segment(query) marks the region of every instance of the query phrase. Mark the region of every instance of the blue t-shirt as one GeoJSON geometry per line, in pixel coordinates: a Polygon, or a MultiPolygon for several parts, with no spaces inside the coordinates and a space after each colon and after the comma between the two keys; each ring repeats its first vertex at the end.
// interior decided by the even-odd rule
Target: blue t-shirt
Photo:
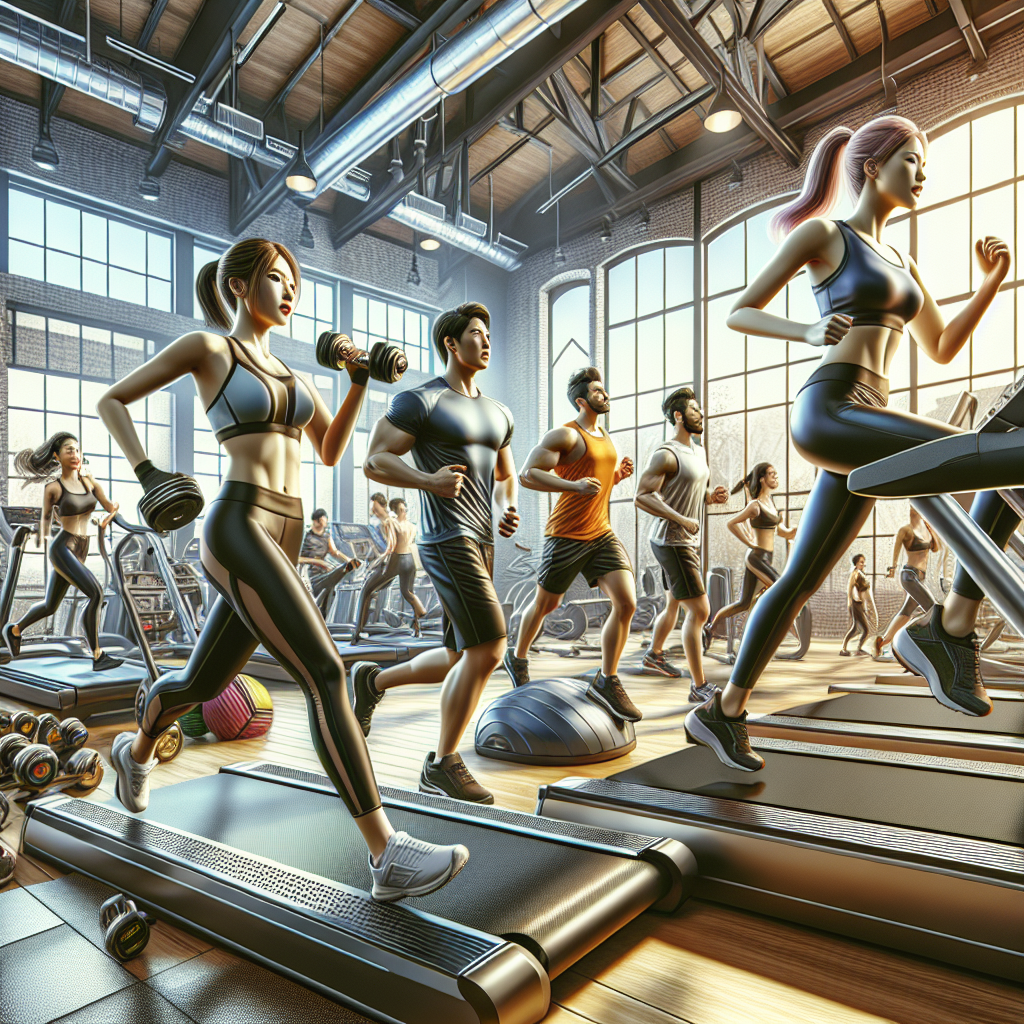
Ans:
{"type": "Polygon", "coordinates": [[[416,468],[425,473],[433,473],[448,465],[467,466],[466,479],[458,498],[449,499],[424,491],[420,544],[438,543],[459,536],[465,536],[493,545],[492,495],[497,452],[510,444],[514,426],[512,414],[503,404],[482,394],[473,399],[456,391],[443,378],[438,377],[418,387],[402,392],[394,397],[386,414],[387,420],[399,429],[416,437],[411,452],[416,468]]]}

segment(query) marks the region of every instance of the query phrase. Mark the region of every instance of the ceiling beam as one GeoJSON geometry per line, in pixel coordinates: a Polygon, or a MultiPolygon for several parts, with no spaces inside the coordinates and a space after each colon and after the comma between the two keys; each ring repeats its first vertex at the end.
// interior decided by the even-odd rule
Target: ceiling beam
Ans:
{"type": "Polygon", "coordinates": [[[146,51],[153,38],[161,18],[168,4],[168,0],[154,0],[139,36],[135,43],[137,49],[146,51]]]}
{"type": "Polygon", "coordinates": [[[857,60],[858,54],[844,22],[832,0],[821,0],[842,41],[844,46],[851,61],[857,60]]]}
{"type": "Polygon", "coordinates": [[[152,140],[152,154],[146,166],[146,175],[157,176],[163,173],[171,157],[171,151],[164,146],[188,115],[211,79],[231,57],[231,45],[259,8],[261,0],[205,0],[173,59],[174,66],[195,77],[191,84],[173,76],[165,76],[164,85],[168,99],[167,114],[152,140]]]}
{"type": "Polygon", "coordinates": [[[729,67],[725,65],[699,32],[680,15],[677,8],[665,0],[643,0],[642,6],[708,83],[721,83],[729,98],[752,129],[792,166],[798,166],[802,151],[779,127],[760,104],[743,86],[729,67]]]}
{"type": "MultiPolygon", "coordinates": [[[[420,26],[403,39],[398,41],[381,61],[342,102],[330,115],[324,127],[324,132],[311,144],[307,143],[307,154],[311,155],[342,131],[350,120],[430,43],[431,36],[454,18],[465,20],[481,6],[481,0],[435,0],[434,4],[424,12],[424,19],[420,26]]],[[[238,220],[231,223],[233,234],[242,233],[258,217],[277,208],[290,192],[285,183],[286,174],[284,168],[273,175],[267,184],[257,195],[249,197],[238,212],[238,220]]],[[[336,202],[336,209],[347,204],[336,202]]]]}
{"type": "Polygon", "coordinates": [[[684,97],[689,94],[689,89],[672,67],[651,42],[627,14],[621,20],[621,24],[641,46],[648,56],[684,97]]]}
{"type": "MultiPolygon", "coordinates": [[[[471,144],[485,134],[506,114],[533,92],[557,70],[630,9],[636,0],[588,0],[562,20],[560,38],[547,31],[511,55],[495,70],[484,76],[470,87],[461,111],[451,121],[446,130],[446,146],[449,153],[467,138],[471,144]]],[[[391,210],[404,196],[417,187],[417,174],[407,173],[398,187],[383,195],[378,193],[365,205],[340,195],[336,201],[331,240],[337,249],[391,210]]],[[[437,169],[444,157],[435,135],[432,146],[428,148],[426,170],[428,174],[437,169]]]]}
{"type": "Polygon", "coordinates": [[[798,6],[804,0],[757,0],[748,20],[743,35],[752,42],[764,34],[772,24],[789,12],[789,10],[798,6]]]}
{"type": "Polygon", "coordinates": [[[534,128],[522,135],[509,147],[472,177],[471,186],[476,184],[488,175],[492,173],[518,151],[530,142],[537,138],[541,132],[555,122],[554,116],[549,114],[534,128]]]}
{"type": "Polygon", "coordinates": [[[984,45],[979,34],[973,18],[966,8],[963,0],[949,0],[949,5],[955,16],[958,26],[964,37],[972,58],[976,65],[982,65],[987,62],[988,56],[984,45]]]}
{"type": "Polygon", "coordinates": [[[714,88],[708,85],[704,85],[693,91],[689,96],[684,97],[650,117],[641,124],[630,131],[597,162],[599,167],[619,157],[634,145],[665,126],[682,114],[694,108],[697,104],[711,99],[714,93],[714,88]]]}
{"type": "MultiPolygon", "coordinates": [[[[678,151],[633,174],[639,191],[615,204],[596,207],[591,197],[563,204],[562,240],[596,226],[604,216],[618,217],[643,202],[650,202],[725,170],[734,159],[747,159],[763,149],[765,144],[749,129],[738,129],[726,138],[706,134],[678,151]]],[[[782,129],[803,129],[849,109],[882,92],[882,84],[879,74],[880,48],[876,48],[815,83],[770,105],[768,110],[782,129]]],[[[948,10],[890,41],[887,53],[887,71],[890,75],[915,74],[957,55],[963,45],[963,37],[952,12],[948,10]]],[[[1024,9],[1024,0],[976,0],[975,21],[981,34],[994,22],[1009,27],[1013,18],[1024,9]]],[[[528,205],[524,204],[523,214],[505,230],[534,244],[553,242],[553,233],[531,216],[528,205]]]]}
{"type": "Polygon", "coordinates": [[[368,4],[405,28],[409,31],[414,31],[423,21],[415,14],[393,0],[367,0],[368,4]]]}

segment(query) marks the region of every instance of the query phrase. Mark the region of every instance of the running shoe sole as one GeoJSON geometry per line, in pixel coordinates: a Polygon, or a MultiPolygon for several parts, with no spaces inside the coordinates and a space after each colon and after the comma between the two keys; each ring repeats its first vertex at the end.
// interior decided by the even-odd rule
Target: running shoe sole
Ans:
{"type": "Polygon", "coordinates": [[[494,800],[493,794],[489,794],[486,798],[478,800],[470,800],[466,798],[454,796],[439,786],[426,780],[421,776],[419,784],[419,791],[430,794],[469,803],[488,805],[493,804],[494,800]]]}
{"type": "Polygon", "coordinates": [[[711,749],[723,764],[738,770],[749,772],[759,771],[764,766],[750,767],[736,763],[730,758],[719,740],[700,720],[695,714],[696,708],[685,716],[683,726],[686,737],[689,742],[703,745],[711,749]]]}
{"type": "Polygon", "coordinates": [[[585,695],[588,698],[606,711],[612,717],[624,722],[636,722],[642,720],[642,714],[638,714],[634,717],[627,716],[614,708],[607,699],[591,686],[587,690],[585,695]]]}
{"type": "Polygon", "coordinates": [[[984,717],[964,708],[952,700],[942,689],[941,683],[930,662],[916,644],[908,637],[909,643],[905,640],[906,650],[900,651],[900,639],[904,635],[902,629],[893,640],[891,649],[896,659],[907,671],[924,678],[933,697],[946,708],[973,717],[984,717]]]}
{"type": "Polygon", "coordinates": [[[411,889],[390,887],[383,887],[379,890],[374,886],[371,892],[372,897],[375,902],[392,902],[404,898],[413,898],[427,895],[441,888],[454,878],[462,869],[469,860],[468,850],[464,856],[460,853],[456,854],[447,872],[441,877],[411,889]]]}

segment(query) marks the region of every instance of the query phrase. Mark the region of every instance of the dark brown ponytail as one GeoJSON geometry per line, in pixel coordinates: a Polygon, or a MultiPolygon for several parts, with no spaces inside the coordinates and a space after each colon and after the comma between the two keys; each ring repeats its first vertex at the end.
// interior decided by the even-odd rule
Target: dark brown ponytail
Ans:
{"type": "Polygon", "coordinates": [[[51,479],[60,466],[57,454],[68,440],[78,440],[77,436],[67,431],[61,431],[56,433],[36,449],[26,448],[16,455],[14,464],[16,473],[25,478],[23,486],[40,483],[51,479]]]}
{"type": "Polygon", "coordinates": [[[200,269],[196,282],[196,294],[204,315],[207,326],[220,328],[226,330],[230,328],[231,324],[220,298],[217,287],[218,261],[213,261],[206,264],[200,269]]]}

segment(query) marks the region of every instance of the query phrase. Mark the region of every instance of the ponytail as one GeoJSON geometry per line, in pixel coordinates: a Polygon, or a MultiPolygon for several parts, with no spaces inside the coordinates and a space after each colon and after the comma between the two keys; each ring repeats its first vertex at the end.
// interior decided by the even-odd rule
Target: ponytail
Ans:
{"type": "Polygon", "coordinates": [[[760,496],[763,480],[772,463],[762,462],[755,465],[752,470],[733,487],[730,493],[736,494],[744,487],[752,499],[760,496]]]}
{"type": "Polygon", "coordinates": [[[849,197],[856,203],[866,183],[865,162],[872,159],[880,166],[912,138],[917,138],[927,152],[927,136],[910,120],[894,115],[873,118],[855,132],[844,126],[833,128],[819,141],[812,154],[801,192],[796,199],[781,208],[771,219],[770,232],[778,240],[806,220],[826,214],[836,203],[839,192],[841,163],[849,197]]]}
{"type": "Polygon", "coordinates": [[[227,315],[217,285],[218,261],[213,261],[204,265],[199,272],[196,282],[196,295],[204,314],[204,318],[207,326],[220,328],[224,330],[230,329],[231,322],[227,315]]]}
{"type": "Polygon", "coordinates": [[[16,455],[14,464],[16,473],[25,478],[22,487],[48,481],[59,468],[58,452],[68,440],[78,440],[75,434],[65,431],[61,431],[56,433],[36,449],[26,448],[16,455]]]}
{"type": "Polygon", "coordinates": [[[801,191],[797,198],[780,209],[770,220],[770,232],[777,240],[788,234],[804,221],[825,214],[833,208],[838,198],[840,182],[839,168],[843,154],[855,133],[844,125],[831,130],[819,141],[812,154],[801,191]]]}

